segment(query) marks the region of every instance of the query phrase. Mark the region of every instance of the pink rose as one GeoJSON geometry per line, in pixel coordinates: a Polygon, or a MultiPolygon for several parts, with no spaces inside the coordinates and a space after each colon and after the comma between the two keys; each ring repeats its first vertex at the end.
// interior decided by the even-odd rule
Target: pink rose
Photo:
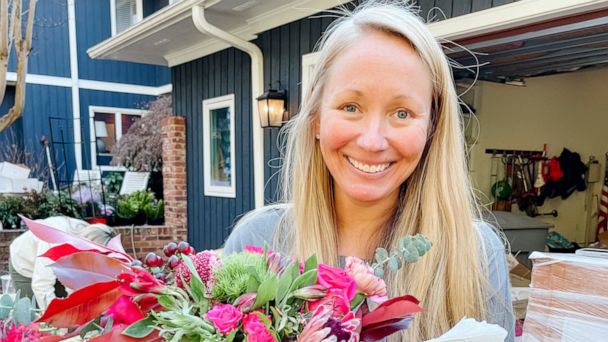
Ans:
{"type": "Polygon", "coordinates": [[[216,304],[205,316],[205,318],[212,322],[219,332],[225,335],[233,330],[238,327],[239,323],[243,316],[243,315],[237,308],[232,305],[228,304],[216,304]]]}
{"type": "Polygon", "coordinates": [[[387,300],[387,286],[383,279],[376,277],[372,268],[360,259],[355,257],[347,257],[346,259],[345,272],[354,278],[356,285],[358,291],[364,294],[374,302],[380,304],[387,300]]]}
{"type": "Polygon", "coordinates": [[[347,299],[346,291],[343,289],[334,288],[330,288],[325,296],[317,301],[313,301],[308,303],[308,310],[313,311],[320,306],[326,306],[332,310],[332,317],[341,317],[347,314],[350,310],[350,300],[347,299]]]}
{"type": "Polygon", "coordinates": [[[247,336],[247,342],[275,342],[275,338],[265,325],[261,322],[257,314],[253,313],[249,313],[243,320],[243,329],[247,336]]]}
{"type": "Polygon", "coordinates": [[[323,264],[318,264],[318,276],[317,283],[322,285],[329,289],[341,289],[345,290],[348,301],[352,300],[356,293],[356,284],[354,279],[347,273],[342,269],[333,267],[323,264]]]}

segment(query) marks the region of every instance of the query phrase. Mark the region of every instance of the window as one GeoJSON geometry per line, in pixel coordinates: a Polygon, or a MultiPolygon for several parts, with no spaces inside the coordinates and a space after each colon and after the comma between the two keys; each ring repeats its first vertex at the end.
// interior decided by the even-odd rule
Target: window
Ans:
{"type": "Polygon", "coordinates": [[[89,107],[90,117],[89,123],[90,127],[91,145],[92,167],[94,170],[98,166],[103,170],[116,170],[122,168],[109,166],[113,156],[111,152],[112,149],[120,139],[139,118],[146,113],[144,110],[101,107],[89,107]]]}
{"type": "Polygon", "coordinates": [[[112,35],[115,35],[134,25],[143,19],[143,0],[111,0],[111,19],[112,35]]]}
{"type": "Polygon", "coordinates": [[[234,94],[225,96],[209,99],[203,101],[203,138],[204,192],[205,196],[227,197],[232,198],[236,198],[235,163],[235,126],[234,103],[234,94]]]}

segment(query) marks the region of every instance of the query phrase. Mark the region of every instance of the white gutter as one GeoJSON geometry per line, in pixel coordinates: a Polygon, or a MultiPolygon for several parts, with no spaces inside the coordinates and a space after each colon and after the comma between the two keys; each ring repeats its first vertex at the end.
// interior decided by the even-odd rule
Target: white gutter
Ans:
{"type": "Polygon", "coordinates": [[[259,47],[254,44],[242,39],[211,24],[205,19],[203,3],[192,6],[192,19],[196,28],[202,33],[210,35],[235,47],[249,54],[251,61],[252,120],[253,142],[254,182],[254,188],[255,208],[261,208],[264,204],[264,160],[263,131],[259,123],[259,117],[257,105],[255,98],[263,93],[264,82],[263,77],[263,55],[259,47]]]}

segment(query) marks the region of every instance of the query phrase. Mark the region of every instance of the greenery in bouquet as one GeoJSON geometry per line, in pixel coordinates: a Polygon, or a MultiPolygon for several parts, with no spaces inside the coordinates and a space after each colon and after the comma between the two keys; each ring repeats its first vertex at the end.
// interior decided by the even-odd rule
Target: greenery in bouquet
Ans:
{"type": "Polygon", "coordinates": [[[415,314],[422,310],[414,297],[407,295],[388,299],[385,281],[376,275],[379,271],[394,272],[405,263],[413,261],[425,254],[432,245],[421,235],[403,238],[400,246],[390,252],[378,248],[375,263],[370,265],[357,258],[347,257],[343,269],[319,263],[314,255],[304,261],[294,260],[266,249],[249,245],[243,252],[221,257],[213,251],[196,252],[187,242],[171,243],[164,247],[165,259],[153,253],[148,254],[142,263],[125,253],[117,237],[105,247],[48,227],[41,223],[24,219],[32,232],[41,239],[57,245],[43,255],[56,263],[51,265],[58,279],[74,292],[65,299],[54,299],[38,320],[57,328],[69,328],[94,341],[293,341],[320,342],[328,338],[338,341],[377,341],[409,326],[415,314]]]}
{"type": "Polygon", "coordinates": [[[0,295],[0,341],[4,342],[31,341],[38,341],[45,336],[52,336],[51,332],[56,332],[56,329],[46,327],[42,324],[34,323],[37,313],[36,305],[34,299],[30,299],[26,297],[20,297],[19,290],[14,297],[7,294],[0,295]]]}

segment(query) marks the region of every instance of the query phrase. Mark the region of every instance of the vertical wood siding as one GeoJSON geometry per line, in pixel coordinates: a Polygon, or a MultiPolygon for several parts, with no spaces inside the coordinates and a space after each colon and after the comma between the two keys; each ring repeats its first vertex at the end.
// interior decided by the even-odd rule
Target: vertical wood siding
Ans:
{"type": "Polygon", "coordinates": [[[160,86],[170,82],[170,73],[168,68],[159,66],[104,60],[91,60],[85,50],[111,37],[110,0],[96,0],[94,1],[76,1],[75,11],[76,15],[77,40],[79,68],[79,78],[85,79],[153,86],[160,86]]]}

